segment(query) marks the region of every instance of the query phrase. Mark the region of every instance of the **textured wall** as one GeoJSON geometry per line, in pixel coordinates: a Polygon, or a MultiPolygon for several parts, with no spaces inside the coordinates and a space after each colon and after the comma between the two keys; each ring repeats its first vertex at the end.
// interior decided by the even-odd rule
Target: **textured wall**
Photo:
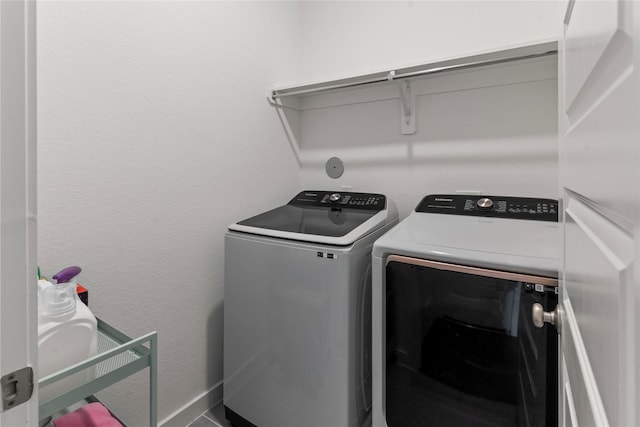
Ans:
{"type": "MultiPolygon", "coordinates": [[[[159,335],[159,421],[205,394],[222,380],[223,233],[228,224],[287,200],[299,187],[298,168],[277,116],[264,97],[266,87],[274,80],[294,75],[298,65],[299,10],[296,2],[95,2],[40,2],[38,6],[39,224],[39,266],[50,275],[63,266],[76,264],[85,269],[79,278],[90,290],[90,305],[96,314],[134,337],[156,329],[159,335]]],[[[132,426],[145,425],[147,372],[105,392],[102,397],[132,426]]]]}
{"type": "MultiPolygon", "coordinates": [[[[521,132],[526,113],[555,108],[554,83],[541,83],[538,99],[530,109],[516,114],[516,123],[479,138],[440,126],[437,134],[410,143],[391,128],[383,131],[397,136],[376,141],[376,147],[364,140],[372,131],[349,132],[339,146],[327,144],[312,135],[304,142],[288,139],[278,116],[264,99],[265,88],[391,68],[555,35],[551,2],[361,2],[111,1],[43,1],[38,4],[38,82],[39,264],[48,275],[65,265],[77,264],[85,268],[80,280],[90,288],[91,307],[96,314],[135,337],[155,329],[159,334],[159,420],[179,420],[170,418],[218,387],[222,378],[223,232],[227,224],[287,201],[301,187],[340,187],[384,191],[396,200],[405,214],[425,192],[455,190],[464,183],[482,184],[483,190],[508,190],[524,194],[555,195],[555,124],[548,121],[555,111],[541,113],[535,134],[521,132]],[[324,176],[325,153],[360,159],[357,167],[347,161],[345,176],[336,182],[324,176]],[[518,164],[534,174],[542,171],[543,178],[531,180],[519,174],[518,164]],[[487,171],[495,162],[509,166],[497,175],[487,171]],[[387,151],[405,153],[395,158],[384,156],[387,151]]],[[[132,426],[145,425],[147,376],[144,372],[104,393],[104,399],[132,426]]],[[[456,118],[455,90],[442,99],[451,111],[439,110],[450,121],[456,118]]],[[[487,131],[500,120],[494,115],[474,128],[487,131]]],[[[517,92],[494,93],[493,103],[512,98],[517,92]]],[[[469,93],[470,106],[481,104],[483,93],[469,93]]],[[[528,94],[538,91],[520,87],[528,94]]]]}
{"type": "Polygon", "coordinates": [[[558,2],[554,0],[427,0],[421,1],[301,1],[302,43],[302,81],[314,81],[390,69],[468,54],[541,39],[559,38],[558,2]]]}
{"type": "MultiPolygon", "coordinates": [[[[417,134],[400,135],[400,107],[397,88],[386,91],[337,95],[338,100],[320,101],[313,105],[336,105],[331,108],[319,108],[302,112],[294,138],[301,160],[301,181],[304,188],[349,188],[387,193],[398,204],[401,215],[405,215],[416,206],[421,197],[429,193],[477,190],[490,194],[557,197],[557,76],[555,59],[527,66],[513,65],[489,71],[467,71],[448,76],[436,76],[415,84],[417,96],[417,134]],[[324,172],[324,162],[333,155],[344,159],[346,173],[338,180],[329,179],[324,172]],[[370,103],[371,98],[381,102],[370,103]]],[[[549,39],[558,38],[557,1],[511,1],[319,2],[302,2],[303,41],[302,66],[304,79],[309,82],[392,69],[549,39]]]]}

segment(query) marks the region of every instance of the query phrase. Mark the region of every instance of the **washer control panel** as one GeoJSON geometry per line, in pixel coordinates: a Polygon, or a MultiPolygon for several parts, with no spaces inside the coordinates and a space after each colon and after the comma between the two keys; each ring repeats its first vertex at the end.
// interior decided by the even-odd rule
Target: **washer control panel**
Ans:
{"type": "Polygon", "coordinates": [[[386,198],[383,194],[369,193],[343,192],[317,191],[304,191],[295,196],[288,204],[298,206],[313,206],[335,208],[347,208],[373,210],[379,211],[386,209],[386,198]]]}
{"type": "Polygon", "coordinates": [[[547,221],[558,222],[558,201],[552,199],[494,196],[444,195],[426,195],[417,207],[415,212],[435,213],[516,219],[547,221]]]}

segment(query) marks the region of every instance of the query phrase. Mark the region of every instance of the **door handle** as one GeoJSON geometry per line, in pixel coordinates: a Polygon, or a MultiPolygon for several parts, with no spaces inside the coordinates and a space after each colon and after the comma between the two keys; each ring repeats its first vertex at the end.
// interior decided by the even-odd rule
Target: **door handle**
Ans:
{"type": "Polygon", "coordinates": [[[560,307],[558,304],[553,311],[549,312],[545,312],[541,304],[537,303],[534,303],[532,309],[532,314],[533,322],[536,327],[541,328],[547,323],[554,325],[559,335],[561,332],[561,314],[560,307]]]}

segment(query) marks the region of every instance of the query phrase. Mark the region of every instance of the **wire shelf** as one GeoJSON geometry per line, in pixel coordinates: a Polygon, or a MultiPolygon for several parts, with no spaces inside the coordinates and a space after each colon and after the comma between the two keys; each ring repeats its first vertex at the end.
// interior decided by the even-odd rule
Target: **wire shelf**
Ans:
{"type": "Polygon", "coordinates": [[[81,362],[40,379],[38,386],[42,388],[63,380],[76,373],[93,369],[95,373],[95,379],[72,389],[46,402],[41,403],[39,409],[39,420],[44,420],[72,405],[83,400],[121,380],[149,366],[150,410],[149,420],[151,426],[156,426],[157,416],[157,332],[152,332],[134,340],[98,318],[98,354],[81,362]]]}

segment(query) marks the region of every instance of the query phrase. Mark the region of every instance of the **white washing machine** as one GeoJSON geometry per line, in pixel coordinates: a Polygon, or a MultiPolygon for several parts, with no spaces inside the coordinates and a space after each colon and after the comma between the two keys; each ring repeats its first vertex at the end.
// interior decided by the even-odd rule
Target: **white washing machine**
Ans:
{"type": "Polygon", "coordinates": [[[557,426],[557,365],[558,335],[554,326],[544,322],[544,311],[555,308],[557,301],[557,281],[561,239],[558,223],[558,202],[554,200],[495,196],[427,195],[409,216],[375,243],[373,251],[373,398],[372,427],[472,426],[557,426]]]}
{"type": "Polygon", "coordinates": [[[226,417],[234,426],[285,427],[359,427],[370,417],[371,395],[371,253],[373,242],[398,222],[397,210],[384,195],[347,192],[305,191],[298,194],[287,204],[230,226],[225,236],[224,351],[224,387],[223,398],[226,417]]]}

